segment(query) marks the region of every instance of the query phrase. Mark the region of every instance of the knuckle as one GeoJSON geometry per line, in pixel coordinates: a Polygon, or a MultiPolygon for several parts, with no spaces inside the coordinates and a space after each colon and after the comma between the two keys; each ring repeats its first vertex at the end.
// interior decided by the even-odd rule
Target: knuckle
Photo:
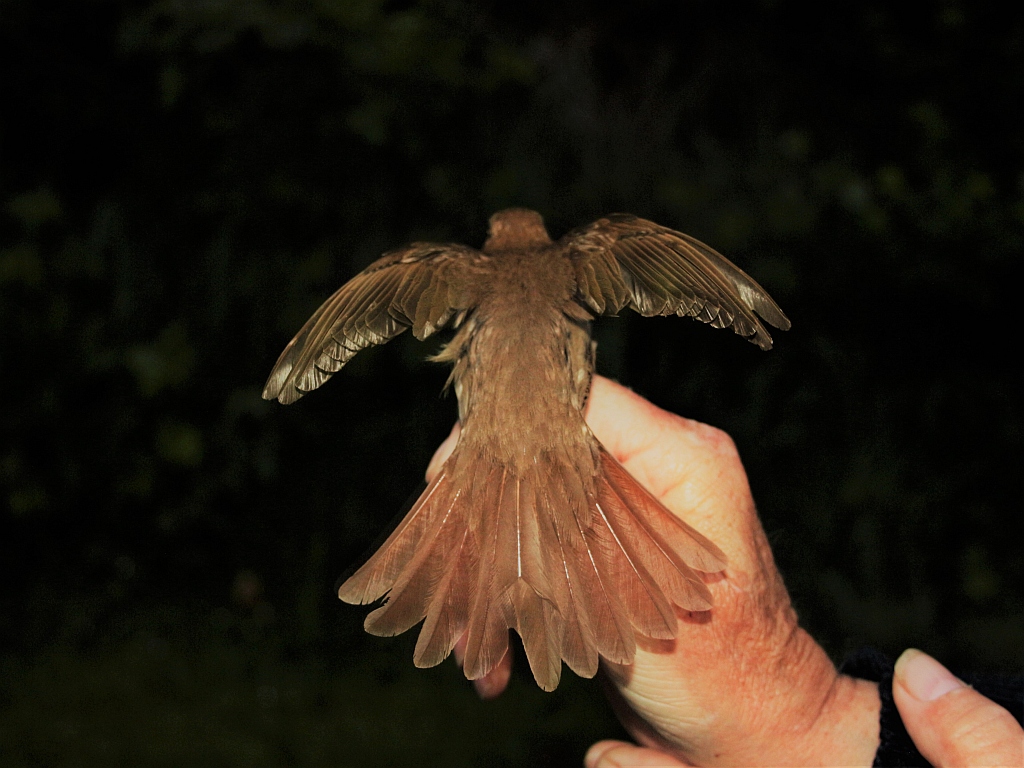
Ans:
{"type": "Polygon", "coordinates": [[[738,451],[735,442],[727,432],[711,425],[695,423],[694,435],[701,441],[708,450],[723,456],[738,456],[738,451]]]}

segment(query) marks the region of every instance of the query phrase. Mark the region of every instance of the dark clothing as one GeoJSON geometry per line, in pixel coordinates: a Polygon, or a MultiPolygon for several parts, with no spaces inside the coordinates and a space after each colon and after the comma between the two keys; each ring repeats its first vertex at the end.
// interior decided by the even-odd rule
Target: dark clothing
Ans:
{"type": "MultiPolygon", "coordinates": [[[[929,768],[929,764],[915,747],[904,726],[894,702],[892,692],[893,673],[895,660],[869,646],[852,654],[840,665],[840,672],[849,676],[872,681],[878,683],[881,702],[880,725],[880,744],[873,763],[873,768],[929,768]]],[[[961,674],[954,672],[957,676],[976,690],[1005,708],[1020,722],[1024,722],[1024,675],[981,675],[961,674]]]]}

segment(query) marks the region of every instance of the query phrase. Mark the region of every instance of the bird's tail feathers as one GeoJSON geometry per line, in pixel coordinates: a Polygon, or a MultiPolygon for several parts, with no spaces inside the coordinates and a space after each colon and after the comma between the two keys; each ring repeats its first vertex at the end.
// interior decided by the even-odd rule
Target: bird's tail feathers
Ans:
{"type": "Polygon", "coordinates": [[[472,680],[488,674],[508,650],[509,628],[520,634],[533,674],[542,689],[553,690],[559,681],[563,659],[581,677],[592,677],[597,671],[599,655],[618,663],[633,663],[637,633],[658,639],[676,637],[676,607],[699,612],[711,608],[712,595],[696,571],[715,572],[725,568],[725,555],[711,542],[666,509],[596,442],[598,477],[584,478],[575,463],[552,453],[538,458],[525,472],[518,472],[481,453],[467,462],[460,445],[381,548],[339,588],[339,597],[349,603],[369,603],[386,595],[386,602],[368,615],[364,626],[371,633],[384,636],[399,634],[424,620],[413,658],[418,667],[440,664],[463,633],[468,635],[463,671],[472,680]]]}

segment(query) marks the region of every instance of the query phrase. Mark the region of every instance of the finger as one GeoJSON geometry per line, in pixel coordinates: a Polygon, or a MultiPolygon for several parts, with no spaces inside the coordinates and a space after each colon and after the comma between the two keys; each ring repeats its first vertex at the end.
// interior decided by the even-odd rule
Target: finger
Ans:
{"type": "MultiPolygon", "coordinates": [[[[492,670],[482,677],[472,681],[475,689],[482,700],[488,700],[498,697],[506,689],[510,679],[512,668],[512,653],[507,649],[505,654],[492,670]]],[[[467,638],[464,633],[454,646],[453,651],[457,664],[462,668],[467,644],[467,638]]]]}
{"type": "Polygon", "coordinates": [[[732,565],[740,565],[733,557],[749,547],[749,535],[756,518],[747,479],[734,444],[727,434],[715,428],[664,411],[628,389],[603,377],[594,376],[586,416],[593,433],[631,473],[670,509],[685,516],[686,520],[724,549],[732,565]]]}
{"type": "Polygon", "coordinates": [[[507,649],[502,658],[491,671],[482,677],[473,681],[474,687],[482,700],[491,700],[502,694],[507,687],[510,680],[512,668],[512,654],[507,649]]]}
{"type": "Polygon", "coordinates": [[[1007,710],[980,694],[955,677],[935,659],[916,649],[908,649],[899,657],[894,670],[893,697],[905,726],[919,751],[933,765],[938,767],[972,765],[997,766],[1024,766],[1024,730],[1007,710]]]}
{"type": "Polygon", "coordinates": [[[461,669],[464,665],[464,661],[467,642],[467,637],[465,633],[459,638],[453,648],[453,654],[457,664],[461,669]]]}
{"type": "Polygon", "coordinates": [[[687,765],[667,754],[653,749],[636,746],[625,742],[606,740],[594,744],[585,755],[584,762],[585,768],[630,768],[651,767],[670,768],[687,765]]]}
{"type": "Polygon", "coordinates": [[[439,471],[441,467],[453,452],[458,440],[461,430],[460,422],[456,422],[447,438],[443,441],[435,452],[428,465],[426,472],[426,479],[428,483],[432,481],[439,471]]]}

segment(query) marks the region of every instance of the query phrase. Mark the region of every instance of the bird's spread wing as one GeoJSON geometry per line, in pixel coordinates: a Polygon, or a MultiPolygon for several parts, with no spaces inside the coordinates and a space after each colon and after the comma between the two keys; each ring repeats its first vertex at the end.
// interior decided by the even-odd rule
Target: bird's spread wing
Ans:
{"type": "Polygon", "coordinates": [[[561,241],[574,264],[577,282],[577,299],[596,313],[613,314],[628,306],[645,316],[676,314],[694,318],[720,328],[729,327],[763,349],[772,348],[772,339],[761,320],[783,330],[790,328],[790,321],[760,285],[716,251],[692,237],[629,214],[613,214],[590,225],[570,231],[561,241]]]}
{"type": "Polygon", "coordinates": [[[409,327],[418,339],[424,339],[453,320],[457,323],[475,303],[475,275],[489,258],[475,249],[455,244],[415,243],[387,253],[340,288],[317,310],[283,351],[270,375],[263,392],[264,399],[290,403],[318,387],[339,370],[359,351],[371,345],[385,343],[409,327]]]}

